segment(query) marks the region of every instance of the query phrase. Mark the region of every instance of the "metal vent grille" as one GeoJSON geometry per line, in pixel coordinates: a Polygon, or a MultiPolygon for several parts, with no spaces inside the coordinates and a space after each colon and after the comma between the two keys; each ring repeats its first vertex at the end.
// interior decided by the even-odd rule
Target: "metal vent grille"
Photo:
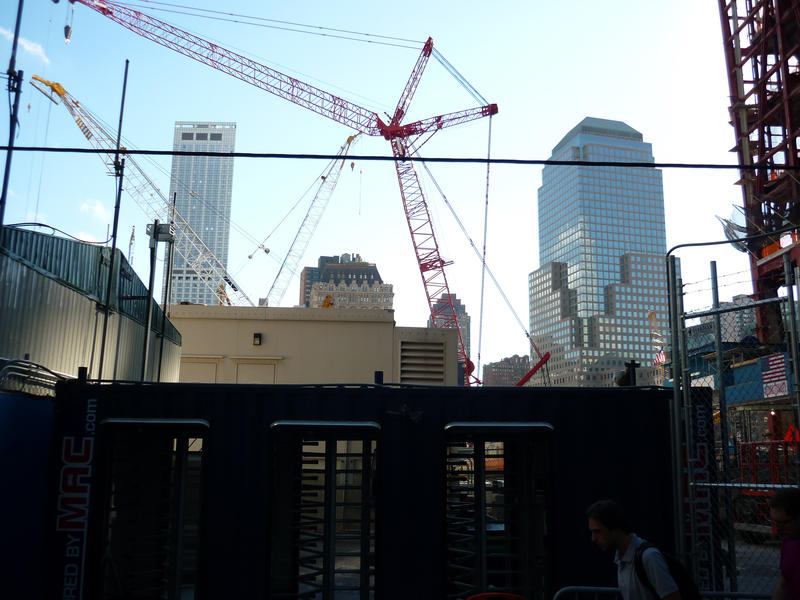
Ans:
{"type": "Polygon", "coordinates": [[[443,343],[436,342],[400,341],[400,383],[432,384],[445,384],[445,348],[443,343]]]}

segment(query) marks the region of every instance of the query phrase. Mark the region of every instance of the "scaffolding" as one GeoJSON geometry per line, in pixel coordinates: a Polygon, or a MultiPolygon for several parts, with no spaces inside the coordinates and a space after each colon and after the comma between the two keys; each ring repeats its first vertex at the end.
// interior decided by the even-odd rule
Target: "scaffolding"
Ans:
{"type": "MultiPolygon", "coordinates": [[[[737,153],[741,171],[746,235],[772,234],[747,242],[754,291],[758,300],[776,297],[778,288],[784,284],[782,256],[788,253],[793,266],[799,264],[800,244],[790,228],[800,223],[800,180],[798,170],[798,126],[800,122],[800,0],[719,0],[725,54],[731,101],[730,115],[737,142],[732,151],[737,153]]],[[[780,314],[763,308],[757,314],[759,338],[765,343],[782,337],[780,314]]]]}

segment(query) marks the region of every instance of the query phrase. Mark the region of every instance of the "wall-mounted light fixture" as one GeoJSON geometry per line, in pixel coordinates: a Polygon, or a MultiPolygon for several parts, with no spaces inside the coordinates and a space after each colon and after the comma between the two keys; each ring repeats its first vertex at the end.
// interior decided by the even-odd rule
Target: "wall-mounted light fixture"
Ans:
{"type": "Polygon", "coordinates": [[[262,344],[262,334],[260,333],[254,333],[253,336],[253,345],[258,346],[262,344]]]}

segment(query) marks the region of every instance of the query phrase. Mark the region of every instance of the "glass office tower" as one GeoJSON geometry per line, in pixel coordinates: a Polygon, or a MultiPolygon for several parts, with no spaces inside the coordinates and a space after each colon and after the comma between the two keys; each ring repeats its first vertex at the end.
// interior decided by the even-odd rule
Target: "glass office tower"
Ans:
{"type": "MultiPolygon", "coordinates": [[[[614,374],[624,369],[624,363],[634,360],[644,367],[653,364],[656,352],[653,340],[667,322],[667,299],[664,260],[666,242],[662,178],[660,170],[649,167],[590,166],[577,165],[545,165],[538,197],[540,268],[529,275],[529,308],[531,334],[541,352],[551,351],[548,369],[552,385],[577,386],[605,386],[614,384],[614,374]]],[[[587,117],[569,132],[553,150],[551,160],[565,161],[653,163],[652,149],[639,132],[622,122],[587,117]]],[[[544,378],[537,377],[534,384],[544,385],[544,378]]]]}
{"type": "MultiPolygon", "coordinates": [[[[223,266],[227,268],[232,190],[233,158],[209,156],[191,156],[173,155],[169,200],[175,199],[176,208],[211,252],[223,266]]],[[[197,151],[234,152],[236,124],[228,122],[176,122],[174,132],[173,151],[197,151]]],[[[171,303],[187,302],[212,305],[224,302],[224,289],[211,290],[204,282],[202,277],[176,253],[174,257],[171,297],[171,303]]]]}

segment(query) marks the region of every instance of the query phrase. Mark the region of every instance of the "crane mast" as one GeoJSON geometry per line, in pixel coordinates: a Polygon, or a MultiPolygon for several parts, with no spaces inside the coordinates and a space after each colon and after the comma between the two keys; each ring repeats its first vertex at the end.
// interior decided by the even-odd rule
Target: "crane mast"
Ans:
{"type": "Polygon", "coordinates": [[[449,294],[444,268],[448,263],[441,258],[426,203],[412,162],[407,159],[435,134],[442,129],[496,114],[498,110],[496,103],[432,117],[406,124],[402,123],[433,48],[432,38],[428,38],[389,123],[384,123],[376,113],[263,65],[253,60],[143,13],[109,0],[69,0],[86,6],[143,37],[330,119],[371,136],[381,136],[391,143],[399,183],[411,235],[434,326],[454,327],[458,332],[458,356],[466,371],[465,383],[470,384],[472,364],[467,355],[452,302],[447,303],[446,314],[434,314],[434,303],[445,293],[449,294]]]}
{"type": "MultiPolygon", "coordinates": [[[[168,200],[132,157],[128,156],[126,160],[126,184],[123,188],[149,218],[165,223],[174,222],[175,231],[174,248],[203,284],[217,296],[224,294],[235,304],[253,306],[252,302],[236,283],[219,260],[194,231],[187,221],[173,208],[168,200]],[[224,289],[227,283],[229,290],[224,289]]],[[[98,152],[110,173],[114,174],[112,151],[116,144],[115,138],[101,126],[93,116],[58,83],[46,80],[33,74],[31,84],[55,103],[62,103],[89,142],[98,152]]]]}

